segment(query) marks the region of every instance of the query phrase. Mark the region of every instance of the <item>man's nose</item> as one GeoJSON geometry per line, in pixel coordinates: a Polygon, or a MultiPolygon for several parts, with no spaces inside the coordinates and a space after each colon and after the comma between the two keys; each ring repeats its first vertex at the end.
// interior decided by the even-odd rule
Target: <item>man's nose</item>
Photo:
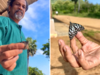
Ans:
{"type": "Polygon", "coordinates": [[[20,4],[19,9],[22,10],[23,10],[23,8],[20,4]]]}

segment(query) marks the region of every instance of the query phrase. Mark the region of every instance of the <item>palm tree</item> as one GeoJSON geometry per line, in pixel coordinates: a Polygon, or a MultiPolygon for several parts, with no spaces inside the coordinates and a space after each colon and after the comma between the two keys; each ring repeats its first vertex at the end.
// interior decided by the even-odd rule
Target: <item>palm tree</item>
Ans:
{"type": "MultiPolygon", "coordinates": [[[[27,66],[29,66],[29,56],[34,56],[35,52],[36,54],[37,49],[36,40],[34,40],[30,37],[29,37],[25,40],[29,42],[28,43],[29,48],[27,52],[27,56],[28,60],[27,59],[28,63],[27,66]]],[[[29,71],[28,70],[28,72],[29,72],[29,71]]]]}
{"type": "Polygon", "coordinates": [[[44,50],[43,54],[47,55],[48,58],[50,53],[49,50],[50,52],[49,46],[49,42],[45,44],[44,43],[42,48],[41,49],[43,52],[44,50]]]}
{"type": "Polygon", "coordinates": [[[31,56],[32,56],[36,53],[37,49],[37,45],[35,44],[36,42],[36,40],[34,40],[30,37],[29,36],[26,40],[28,41],[28,47],[29,45],[28,53],[28,57],[31,56]]]}

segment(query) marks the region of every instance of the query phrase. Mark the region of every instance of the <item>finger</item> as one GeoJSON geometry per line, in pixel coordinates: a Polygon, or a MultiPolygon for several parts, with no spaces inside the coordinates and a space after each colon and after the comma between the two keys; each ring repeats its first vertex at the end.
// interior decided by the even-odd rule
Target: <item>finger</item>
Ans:
{"type": "Polygon", "coordinates": [[[11,71],[16,67],[16,63],[15,63],[10,67],[5,70],[11,71]]]}
{"type": "Polygon", "coordinates": [[[78,50],[78,48],[76,44],[76,41],[75,36],[71,41],[70,45],[74,53],[78,50]]]}
{"type": "Polygon", "coordinates": [[[9,50],[4,52],[0,54],[0,62],[3,60],[16,56],[19,54],[20,54],[24,51],[21,49],[19,50],[17,49],[13,50],[9,50]]]}
{"type": "Polygon", "coordinates": [[[76,68],[79,67],[79,64],[78,64],[76,59],[72,53],[70,48],[67,46],[65,46],[64,49],[65,53],[64,51],[65,57],[67,59],[71,66],[76,68]]]}
{"type": "Polygon", "coordinates": [[[78,32],[76,36],[76,37],[80,42],[82,45],[86,44],[88,41],[83,35],[81,32],[78,32]]]}
{"type": "Polygon", "coordinates": [[[82,50],[79,50],[78,53],[78,60],[83,69],[88,70],[90,68],[90,64],[89,66],[87,59],[86,61],[84,54],[82,50]]]}
{"type": "Polygon", "coordinates": [[[63,40],[59,40],[58,42],[59,46],[59,50],[62,56],[64,57],[63,46],[64,48],[65,44],[63,40]]]}
{"type": "Polygon", "coordinates": [[[5,60],[1,62],[1,64],[5,69],[11,67],[15,62],[16,64],[17,59],[18,61],[19,56],[15,56],[17,57],[13,57],[12,59],[5,60]]]}
{"type": "Polygon", "coordinates": [[[24,43],[25,45],[24,49],[29,49],[28,44],[30,43],[27,41],[23,41],[19,43],[24,43]]]}
{"type": "Polygon", "coordinates": [[[16,43],[14,44],[13,42],[12,44],[0,46],[0,52],[3,52],[8,50],[19,49],[24,49],[25,48],[25,44],[23,43],[16,43]]]}

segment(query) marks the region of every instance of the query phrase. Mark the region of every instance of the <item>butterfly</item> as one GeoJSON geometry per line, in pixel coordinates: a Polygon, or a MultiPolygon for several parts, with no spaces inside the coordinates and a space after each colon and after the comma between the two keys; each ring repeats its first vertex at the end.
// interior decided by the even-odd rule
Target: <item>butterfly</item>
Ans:
{"type": "Polygon", "coordinates": [[[82,25],[75,23],[70,22],[69,31],[69,37],[71,41],[75,35],[76,35],[78,31],[81,31],[85,29],[82,25]]]}

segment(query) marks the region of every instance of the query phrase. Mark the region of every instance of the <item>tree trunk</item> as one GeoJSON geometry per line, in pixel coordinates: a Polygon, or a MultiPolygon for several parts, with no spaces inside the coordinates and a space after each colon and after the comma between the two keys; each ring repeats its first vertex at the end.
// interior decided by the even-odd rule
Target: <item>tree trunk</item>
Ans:
{"type": "Polygon", "coordinates": [[[80,11],[80,0],[77,2],[79,2],[78,5],[78,14],[80,11]]]}
{"type": "Polygon", "coordinates": [[[77,2],[75,0],[74,4],[75,2],[74,7],[74,12],[76,12],[76,6],[77,2]]]}
{"type": "Polygon", "coordinates": [[[27,67],[28,65],[27,72],[28,74],[26,75],[29,75],[29,56],[28,58],[28,62],[27,67]]]}
{"type": "Polygon", "coordinates": [[[29,51],[28,49],[27,56],[27,75],[29,75],[29,51]]]}

